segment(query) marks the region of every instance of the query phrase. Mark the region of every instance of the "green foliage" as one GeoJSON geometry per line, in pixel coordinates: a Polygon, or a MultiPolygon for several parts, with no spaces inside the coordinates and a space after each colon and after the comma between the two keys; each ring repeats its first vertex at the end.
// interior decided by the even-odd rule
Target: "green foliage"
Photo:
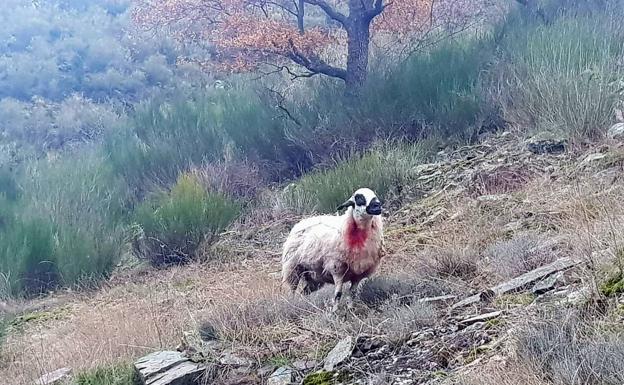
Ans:
{"type": "Polygon", "coordinates": [[[469,40],[464,42],[449,42],[433,49],[428,53],[416,55],[387,73],[373,71],[360,96],[355,100],[346,98],[340,85],[326,82],[306,90],[305,95],[295,100],[289,108],[301,124],[292,124],[289,128],[293,140],[317,157],[327,156],[330,151],[358,148],[363,148],[382,138],[406,138],[420,139],[430,137],[444,138],[446,143],[461,142],[472,139],[480,124],[490,124],[489,120],[496,118],[497,111],[486,104],[480,88],[480,74],[487,63],[490,46],[478,41],[469,40]]]}
{"type": "MultiPolygon", "coordinates": [[[[20,193],[17,184],[14,173],[10,171],[7,167],[0,167],[0,199],[6,199],[11,201],[15,201],[19,197],[20,193]]],[[[0,218],[2,217],[2,213],[0,210],[0,218]]]]}
{"type": "Polygon", "coordinates": [[[344,383],[350,381],[352,377],[349,373],[345,372],[329,371],[319,371],[306,376],[303,381],[303,385],[330,385],[344,383]]]}
{"type": "Polygon", "coordinates": [[[130,1],[97,0],[93,1],[40,0],[35,7],[29,1],[15,0],[5,0],[0,11],[0,68],[4,68],[0,83],[0,99],[7,97],[29,102],[34,95],[55,101],[61,101],[74,92],[81,93],[90,98],[100,100],[111,98],[137,98],[159,86],[180,83],[180,78],[174,76],[173,65],[176,55],[173,42],[161,36],[155,37],[139,31],[125,32],[130,26],[130,1]]]}
{"type": "Polygon", "coordinates": [[[124,187],[117,179],[103,157],[95,151],[86,148],[84,152],[63,157],[55,162],[45,162],[37,164],[31,168],[31,181],[25,187],[29,194],[29,208],[36,214],[48,219],[54,225],[56,262],[63,284],[72,284],[87,279],[95,278],[107,274],[121,255],[124,237],[122,224],[124,204],[127,198],[124,187]]]}
{"type": "Polygon", "coordinates": [[[58,272],[54,252],[52,224],[44,220],[38,219],[24,219],[12,218],[12,223],[0,232],[0,269],[8,279],[10,293],[16,294],[21,291],[42,292],[52,287],[58,279],[58,272]]]}
{"type": "Polygon", "coordinates": [[[0,99],[0,127],[7,139],[12,141],[38,154],[47,151],[65,148],[79,143],[92,142],[100,138],[103,133],[109,130],[115,130],[123,122],[123,116],[114,105],[98,104],[79,95],[72,95],[60,102],[53,102],[37,99],[33,101],[21,101],[11,98],[0,99]]]}
{"type": "Polygon", "coordinates": [[[425,157],[426,152],[422,145],[383,146],[360,154],[356,154],[345,160],[339,160],[334,167],[309,173],[287,188],[284,193],[284,199],[287,205],[299,213],[322,212],[334,212],[337,206],[345,201],[357,188],[366,187],[373,189],[378,196],[382,197],[399,192],[409,181],[411,169],[420,163],[425,157]]]}
{"type": "Polygon", "coordinates": [[[624,14],[623,6],[615,4],[606,11],[597,10],[582,12],[573,7],[567,13],[565,8],[558,8],[558,13],[551,11],[545,15],[549,22],[545,23],[538,18],[531,18],[521,14],[514,17],[497,32],[499,44],[503,51],[499,78],[501,83],[496,87],[501,90],[500,98],[505,119],[521,129],[561,132],[573,138],[601,137],[612,122],[613,109],[622,89],[621,79],[624,74],[620,61],[624,51],[624,30],[621,25],[621,19],[624,14]]]}
{"type": "Polygon", "coordinates": [[[195,256],[195,252],[206,236],[212,238],[222,231],[239,215],[241,208],[240,204],[222,195],[206,191],[195,177],[184,173],[179,178],[174,187],[168,192],[162,192],[155,195],[141,204],[136,211],[136,220],[142,229],[144,236],[143,240],[147,249],[140,252],[156,265],[186,262],[195,256]]]}
{"type": "Polygon", "coordinates": [[[599,288],[600,292],[604,295],[608,297],[614,296],[624,292],[624,273],[620,272],[614,275],[601,284],[599,288]]]}
{"type": "Polygon", "coordinates": [[[123,229],[120,223],[123,209],[124,191],[100,156],[91,150],[54,160],[33,162],[27,169],[26,175],[20,182],[24,189],[18,200],[0,199],[0,273],[7,278],[11,294],[38,293],[62,284],[69,285],[105,275],[111,270],[123,249],[123,229]]]}
{"type": "Polygon", "coordinates": [[[305,377],[303,381],[303,385],[330,385],[336,383],[335,378],[336,372],[321,371],[321,372],[311,374],[305,377]]]}
{"type": "MultiPolygon", "coordinates": [[[[300,151],[291,148],[280,120],[274,119],[275,111],[260,100],[253,90],[232,89],[214,91],[196,95],[179,95],[166,102],[155,99],[141,104],[134,115],[133,123],[127,130],[111,135],[108,139],[106,145],[111,161],[118,173],[124,176],[129,185],[134,186],[140,196],[146,186],[166,187],[174,183],[179,173],[188,169],[193,165],[198,166],[205,162],[227,159],[234,157],[250,159],[256,161],[268,161],[274,164],[286,163],[290,169],[296,168],[300,158],[305,158],[300,151]]],[[[273,173],[278,174],[281,169],[276,169],[273,173]]]]}
{"type": "Polygon", "coordinates": [[[137,385],[141,383],[138,374],[131,364],[121,364],[113,366],[98,368],[90,371],[81,373],[76,376],[76,385],[137,385]]]}

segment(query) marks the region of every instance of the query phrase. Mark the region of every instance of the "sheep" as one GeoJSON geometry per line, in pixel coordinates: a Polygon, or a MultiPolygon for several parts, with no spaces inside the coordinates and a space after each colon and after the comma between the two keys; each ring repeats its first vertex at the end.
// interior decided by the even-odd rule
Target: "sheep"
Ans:
{"type": "Polygon", "coordinates": [[[282,279],[284,283],[295,293],[301,279],[306,283],[302,293],[308,294],[320,289],[325,283],[334,284],[333,311],[337,310],[342,296],[344,283],[350,282],[351,286],[348,295],[348,306],[352,307],[352,299],[357,290],[359,282],[375,272],[382,258],[383,239],[382,204],[373,191],[367,188],[360,188],[347,201],[338,207],[337,211],[347,208],[346,212],[340,216],[324,215],[303,219],[293,227],[283,246],[282,261],[282,279]]]}

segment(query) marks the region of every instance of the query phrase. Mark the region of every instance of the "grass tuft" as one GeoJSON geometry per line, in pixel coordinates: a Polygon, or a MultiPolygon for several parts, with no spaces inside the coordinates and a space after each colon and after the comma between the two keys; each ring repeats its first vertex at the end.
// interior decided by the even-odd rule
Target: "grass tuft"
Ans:
{"type": "Polygon", "coordinates": [[[188,262],[196,257],[195,253],[201,242],[205,240],[210,242],[222,231],[240,214],[241,206],[237,202],[220,194],[207,192],[194,175],[188,174],[182,174],[170,192],[162,192],[149,199],[137,208],[136,220],[142,232],[141,244],[145,247],[137,247],[138,251],[155,265],[163,265],[188,262]]]}
{"type": "Polygon", "coordinates": [[[128,364],[121,364],[114,366],[97,368],[77,375],[75,381],[76,385],[137,385],[141,384],[139,376],[132,365],[128,364]]]}
{"type": "Polygon", "coordinates": [[[356,154],[344,160],[337,160],[335,167],[317,171],[307,174],[293,184],[287,187],[283,195],[287,206],[299,213],[321,212],[328,213],[334,212],[337,206],[350,197],[356,189],[363,187],[371,188],[380,198],[388,197],[393,194],[399,194],[409,183],[411,176],[411,170],[425,159],[426,150],[421,146],[405,144],[396,147],[388,146],[383,146],[361,154],[356,154]]]}
{"type": "Polygon", "coordinates": [[[624,337],[620,334],[601,330],[574,313],[546,314],[537,322],[528,324],[518,335],[517,348],[519,359],[532,368],[544,378],[558,384],[572,384],[610,385],[621,384],[624,380],[624,337]]]}

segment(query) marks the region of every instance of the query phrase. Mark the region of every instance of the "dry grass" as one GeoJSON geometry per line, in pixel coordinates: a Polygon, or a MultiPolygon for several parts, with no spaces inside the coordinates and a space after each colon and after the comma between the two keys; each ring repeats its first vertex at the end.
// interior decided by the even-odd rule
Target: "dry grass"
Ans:
{"type": "Polygon", "coordinates": [[[30,384],[42,374],[68,365],[78,371],[91,369],[134,359],[146,353],[161,349],[171,349],[179,343],[183,331],[195,329],[199,323],[199,315],[217,299],[230,298],[243,298],[246,293],[263,296],[277,284],[269,275],[269,270],[261,262],[233,269],[223,269],[224,266],[211,268],[199,265],[177,267],[164,271],[149,271],[144,277],[136,277],[136,282],[130,281],[113,285],[91,294],[62,294],[67,310],[63,317],[43,322],[28,322],[9,336],[3,349],[3,363],[0,367],[0,378],[12,378],[15,385],[30,384]]]}
{"type": "Polygon", "coordinates": [[[500,241],[487,248],[484,253],[491,270],[502,279],[510,279],[529,271],[552,262],[563,254],[560,246],[554,234],[540,234],[533,231],[521,232],[513,235],[512,239],[500,241]]]}
{"type": "Polygon", "coordinates": [[[257,194],[260,187],[266,184],[262,176],[258,165],[250,162],[242,161],[223,161],[219,162],[208,163],[200,167],[191,169],[191,173],[200,181],[207,191],[216,192],[233,198],[248,199],[254,198],[257,194]]]}
{"type": "Polygon", "coordinates": [[[201,328],[202,334],[210,336],[228,344],[233,348],[242,351],[258,362],[262,362],[271,356],[280,355],[295,357],[310,355],[315,358],[321,358],[326,349],[342,337],[362,333],[386,336],[390,341],[401,341],[408,337],[416,327],[433,323],[436,317],[435,310],[427,305],[417,303],[416,298],[425,297],[429,292],[417,290],[425,286],[417,284],[412,280],[381,278],[373,278],[363,284],[354,309],[335,314],[330,310],[333,288],[327,287],[320,290],[307,297],[299,295],[284,295],[278,291],[268,290],[260,296],[238,296],[234,298],[223,298],[206,312],[201,328]]]}
{"type": "Polygon", "coordinates": [[[621,321],[605,319],[600,315],[589,313],[582,313],[576,310],[555,308],[543,310],[518,321],[510,355],[502,365],[494,362],[476,369],[464,376],[465,384],[501,384],[506,385],[517,384],[542,385],[550,384],[563,385],[610,385],[621,384],[624,380],[624,331],[621,325],[621,321]]]}

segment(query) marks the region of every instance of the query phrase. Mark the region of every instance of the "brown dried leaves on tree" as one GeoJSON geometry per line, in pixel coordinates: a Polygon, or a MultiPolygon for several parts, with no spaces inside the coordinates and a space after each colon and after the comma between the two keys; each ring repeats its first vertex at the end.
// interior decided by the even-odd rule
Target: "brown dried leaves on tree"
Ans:
{"type": "Polygon", "coordinates": [[[448,15],[448,10],[457,6],[468,8],[474,7],[477,2],[461,0],[341,0],[330,2],[323,0],[139,0],[133,18],[141,27],[163,29],[185,42],[196,42],[209,46],[214,56],[210,63],[232,71],[255,69],[266,63],[277,69],[287,69],[293,77],[321,74],[343,79],[350,86],[356,86],[364,81],[366,76],[370,40],[380,35],[386,43],[404,44],[439,27],[433,18],[448,15]],[[295,63],[301,71],[295,72],[287,65],[295,63]],[[445,8],[446,15],[439,12],[445,8]]]}

